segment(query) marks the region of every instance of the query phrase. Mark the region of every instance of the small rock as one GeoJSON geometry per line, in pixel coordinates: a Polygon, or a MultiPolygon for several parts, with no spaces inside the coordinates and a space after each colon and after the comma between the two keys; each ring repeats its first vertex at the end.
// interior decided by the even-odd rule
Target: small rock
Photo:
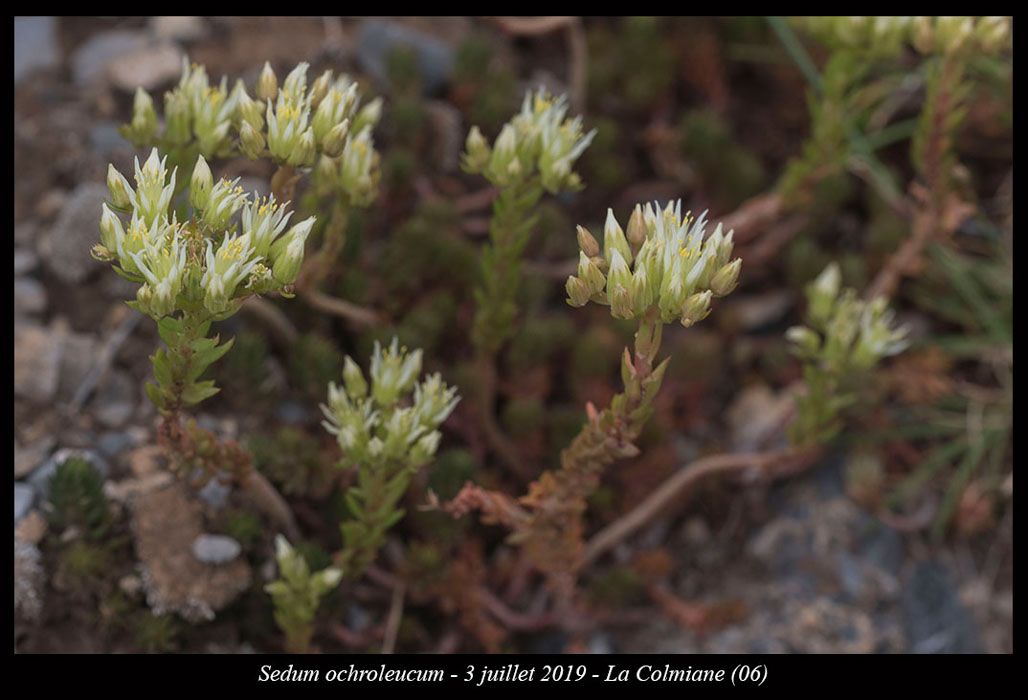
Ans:
{"type": "Polygon", "coordinates": [[[95,35],[76,50],[72,56],[72,72],[75,82],[80,85],[87,85],[103,77],[111,61],[121,56],[143,50],[153,42],[147,32],[138,30],[112,30],[95,35]]]}
{"type": "Polygon", "coordinates": [[[38,264],[38,256],[30,247],[20,246],[15,248],[13,255],[14,273],[17,276],[27,274],[35,270],[38,264]]]}
{"type": "Polygon", "coordinates": [[[33,315],[43,313],[47,307],[47,295],[44,287],[41,282],[31,277],[16,277],[14,281],[14,309],[16,314],[28,314],[33,315]]]}
{"type": "Polygon", "coordinates": [[[189,621],[212,620],[216,612],[229,604],[250,585],[251,571],[246,559],[239,557],[228,563],[217,566],[206,565],[194,556],[193,544],[203,533],[200,505],[190,498],[181,483],[172,481],[167,487],[139,494],[132,501],[132,528],[137,555],[142,565],[143,581],[148,603],[154,613],[177,612],[189,621]]]}
{"type": "Polygon", "coordinates": [[[736,299],[731,309],[741,328],[746,331],[755,331],[767,328],[783,320],[785,316],[793,306],[795,302],[794,294],[790,291],[785,290],[765,293],[758,296],[743,297],[736,299]]]}
{"type": "Polygon", "coordinates": [[[370,73],[375,80],[383,84],[387,82],[386,60],[391,51],[400,46],[411,46],[417,55],[423,94],[430,95],[439,93],[445,86],[449,78],[454,60],[453,50],[444,43],[434,38],[395,23],[378,20],[367,20],[361,28],[357,40],[357,59],[363,69],[370,73]]]}
{"type": "Polygon", "coordinates": [[[32,544],[38,544],[46,533],[47,529],[47,522],[43,517],[38,510],[32,510],[16,525],[14,533],[16,538],[24,542],[32,544]]]}
{"type": "Polygon", "coordinates": [[[726,415],[731,431],[733,449],[743,452],[752,451],[759,448],[762,441],[776,426],[781,424],[782,419],[792,406],[792,398],[785,394],[776,396],[767,385],[760,384],[747,387],[740,392],[726,411],[726,415]]]}
{"type": "Polygon", "coordinates": [[[106,158],[111,154],[124,149],[131,149],[131,144],[124,139],[118,131],[118,124],[114,122],[103,122],[93,127],[89,133],[89,143],[93,150],[98,154],[106,158]]]}
{"type": "Polygon", "coordinates": [[[587,645],[589,653],[594,654],[612,654],[617,653],[617,648],[612,638],[603,632],[592,635],[589,639],[587,645]]]}
{"type": "Polygon", "coordinates": [[[14,456],[14,479],[22,479],[30,474],[45,461],[55,443],[55,439],[51,436],[46,436],[30,446],[22,447],[15,443],[14,456]]]}
{"type": "Polygon", "coordinates": [[[123,372],[115,372],[108,374],[93,402],[95,406],[94,413],[99,421],[108,428],[117,428],[122,426],[135,414],[136,406],[136,385],[129,375],[123,372]]]}
{"type": "Polygon", "coordinates": [[[277,418],[284,423],[291,425],[301,425],[305,423],[308,417],[308,409],[306,405],[295,401],[287,400],[283,400],[276,403],[275,411],[277,418]]]}
{"type": "Polygon", "coordinates": [[[107,72],[113,86],[132,93],[139,87],[149,91],[153,91],[165,84],[173,81],[181,76],[183,53],[174,43],[163,42],[155,46],[149,46],[114,58],[108,63],[107,72]]]}
{"type": "Polygon", "coordinates": [[[216,478],[210,480],[203,488],[198,491],[198,495],[207,505],[216,510],[223,508],[227,502],[228,497],[231,492],[231,486],[222,483],[216,478]]]}
{"type": "Polygon", "coordinates": [[[137,439],[131,432],[125,431],[103,433],[97,441],[97,447],[107,457],[112,458],[118,455],[137,444],[137,439]]]}
{"type": "Polygon", "coordinates": [[[57,399],[66,402],[71,401],[81,384],[94,365],[95,360],[99,353],[100,344],[98,338],[92,335],[67,331],[64,335],[64,339],[60,366],[57,399]]]}
{"type": "Polygon", "coordinates": [[[61,355],[63,343],[60,335],[50,330],[21,323],[14,323],[14,394],[39,404],[46,404],[51,402],[57,391],[61,355]]]}
{"type": "Polygon", "coordinates": [[[361,632],[365,629],[372,623],[373,619],[372,615],[364,607],[357,603],[352,602],[346,605],[346,624],[347,628],[357,633],[361,632]]]}
{"type": "Polygon", "coordinates": [[[242,550],[241,545],[232,537],[221,535],[202,534],[193,541],[192,550],[195,557],[201,562],[218,565],[230,562],[237,558],[242,550]]]}
{"type": "Polygon", "coordinates": [[[911,653],[984,653],[984,648],[969,612],[960,601],[957,587],[944,567],[934,562],[918,562],[909,580],[903,589],[901,598],[911,653]]]}
{"type": "Polygon", "coordinates": [[[16,17],[14,27],[14,79],[16,83],[20,81],[33,70],[56,67],[61,59],[56,29],[56,18],[46,16],[35,16],[33,17],[16,17]]]}
{"type": "Polygon", "coordinates": [[[23,482],[15,482],[14,487],[14,522],[16,526],[33,506],[36,495],[36,490],[31,484],[23,482]]]}
{"type": "Polygon", "coordinates": [[[160,459],[162,455],[162,449],[155,445],[146,445],[132,451],[128,458],[131,471],[137,477],[144,477],[160,471],[160,459]]]}
{"type": "Polygon", "coordinates": [[[99,267],[89,254],[90,249],[100,240],[99,224],[101,207],[108,195],[106,185],[90,182],[79,185],[70,196],[61,211],[60,215],[46,236],[40,242],[38,251],[45,266],[66,284],[77,285],[99,267]]]}
{"type": "Polygon", "coordinates": [[[142,494],[148,493],[164,487],[174,482],[174,476],[169,472],[158,472],[142,477],[122,480],[117,482],[111,481],[105,482],[103,488],[105,496],[111,501],[119,503],[126,503],[142,494]]]}
{"type": "Polygon", "coordinates": [[[14,609],[16,618],[29,622],[37,620],[42,610],[43,594],[45,587],[45,572],[41,563],[41,554],[38,548],[33,544],[14,539],[14,609]]]}
{"type": "Polygon", "coordinates": [[[150,22],[150,28],[157,37],[165,40],[187,42],[203,38],[207,33],[207,27],[202,17],[194,16],[158,16],[152,18],[150,22]]]}

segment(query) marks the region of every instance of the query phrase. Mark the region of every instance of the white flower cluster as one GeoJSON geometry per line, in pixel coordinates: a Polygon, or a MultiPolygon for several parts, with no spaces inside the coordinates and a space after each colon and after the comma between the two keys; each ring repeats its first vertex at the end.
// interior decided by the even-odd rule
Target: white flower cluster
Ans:
{"type": "Polygon", "coordinates": [[[909,346],[906,327],[893,328],[894,314],[884,296],[869,302],[860,301],[854,289],[846,289],[840,293],[841,275],[837,264],[833,262],[807,287],[808,309],[808,321],[813,328],[799,326],[790,328],[785,335],[794,345],[794,350],[800,357],[818,361],[828,369],[844,372],[849,369],[869,369],[883,358],[900,353],[909,346]]]}
{"type": "Polygon", "coordinates": [[[472,127],[467,139],[464,166],[467,171],[482,174],[494,184],[502,187],[514,182],[526,180],[538,172],[544,188],[553,194],[563,189],[575,190],[581,187],[580,177],[572,170],[574,163],[595,137],[595,130],[583,135],[581,116],[566,120],[567,97],[552,98],[541,88],[535,93],[530,92],[525,95],[520,112],[504,125],[491,150],[477,126],[472,127]]]}
{"type": "Polygon", "coordinates": [[[402,463],[414,468],[425,465],[436,452],[442,434],[436,429],[450,415],[460,399],[455,387],[448,387],[437,373],[418,382],[422,364],[422,350],[407,353],[395,337],[386,350],[376,342],[370,368],[370,387],[359,367],[350,357],[346,358],[343,374],[344,386],[329,385],[328,404],[321,407],[326,419],[322,425],[336,437],[348,463],[365,465],[383,462],[402,463]],[[414,390],[410,401],[405,401],[414,390]]]}
{"type": "Polygon", "coordinates": [[[1010,18],[998,16],[986,17],[956,16],[813,16],[793,20],[815,37],[830,45],[869,52],[881,56],[897,55],[908,41],[918,50],[924,54],[974,49],[987,53],[1001,51],[1010,41],[1010,18]]]}
{"type": "Polygon", "coordinates": [[[254,193],[252,201],[235,182],[222,180],[215,184],[205,158],[199,156],[190,183],[190,200],[196,215],[188,223],[179,223],[176,216],[170,212],[177,172],[168,173],[156,147],[142,167],[135,160],[135,189],[115,167],[109,166],[108,181],[112,207],[102,204],[101,244],[93,249],[95,258],[116,263],[121,274],[142,283],[136,297],[140,309],[159,319],[180,310],[204,308],[214,316],[234,310],[233,299],[282,289],[295,281],[303,259],[304,244],[316,219],[312,216],[283,233],[292,214],[271,197],[264,200],[254,193]],[[228,232],[230,220],[242,209],[240,232],[228,232]],[[128,231],[115,209],[130,215],[128,231]]]}
{"type": "Polygon", "coordinates": [[[577,227],[580,252],[578,275],[569,277],[566,288],[571,306],[583,306],[590,301],[610,305],[613,317],[622,319],[639,318],[656,305],[665,324],[677,319],[687,328],[709,315],[712,296],[726,296],[736,287],[742,259],[731,260],[733,232],[723,233],[720,222],[713,234],[705,238],[705,212],[694,219],[690,212],[681,215],[681,201],[670,202],[661,210],[658,205],[636,206],[629,220],[627,236],[609,208],[604,229],[603,255],[595,238],[583,227],[577,227]]]}

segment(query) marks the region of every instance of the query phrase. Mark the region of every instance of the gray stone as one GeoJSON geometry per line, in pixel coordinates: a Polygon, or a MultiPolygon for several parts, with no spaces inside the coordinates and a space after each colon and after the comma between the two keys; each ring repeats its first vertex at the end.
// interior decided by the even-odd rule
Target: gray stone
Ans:
{"type": "Polygon", "coordinates": [[[47,296],[44,286],[37,279],[30,277],[16,277],[14,281],[14,309],[16,314],[20,313],[33,315],[40,314],[47,309],[47,296]]]}
{"type": "Polygon", "coordinates": [[[216,478],[210,480],[203,488],[199,490],[198,495],[207,505],[216,510],[223,508],[227,502],[228,497],[231,492],[231,486],[222,483],[216,478]]]}
{"type": "Polygon", "coordinates": [[[39,252],[45,266],[64,283],[72,285],[81,283],[91,273],[100,267],[88,253],[100,239],[99,222],[102,211],[101,206],[108,196],[107,186],[97,183],[85,183],[78,186],[69,197],[62,210],[60,215],[47,235],[40,241],[39,252]]]}
{"type": "Polygon", "coordinates": [[[113,457],[134,447],[136,443],[136,437],[131,433],[126,431],[106,432],[97,440],[97,447],[102,453],[108,457],[113,457]]]}
{"type": "Polygon", "coordinates": [[[15,247],[13,255],[14,273],[17,276],[27,274],[35,270],[38,265],[38,257],[34,251],[30,248],[25,246],[15,247]]]}
{"type": "Polygon", "coordinates": [[[82,85],[89,84],[103,77],[111,61],[121,56],[145,49],[153,40],[147,32],[138,30],[112,30],[95,35],[76,50],[72,57],[72,73],[76,83],[82,85]]]}
{"type": "Polygon", "coordinates": [[[23,482],[15,482],[14,487],[14,524],[16,525],[29,511],[35,502],[36,490],[31,484],[23,482]]]}
{"type": "Polygon", "coordinates": [[[42,612],[43,594],[45,587],[45,573],[41,561],[41,554],[38,548],[33,544],[27,543],[15,538],[14,543],[14,609],[16,618],[28,622],[37,620],[42,612]]]}
{"type": "Polygon", "coordinates": [[[171,42],[162,42],[155,46],[149,46],[112,58],[107,67],[107,73],[112,84],[123,91],[133,93],[139,87],[151,92],[164,85],[178,79],[182,73],[182,62],[184,55],[181,49],[171,42]]]}
{"type": "Polygon", "coordinates": [[[277,418],[284,423],[292,425],[300,425],[305,423],[309,416],[308,408],[304,404],[294,401],[284,400],[277,403],[275,410],[277,418]]]}
{"type": "Polygon", "coordinates": [[[14,27],[14,79],[16,83],[21,81],[28,73],[36,69],[54,68],[60,63],[60,53],[56,33],[56,19],[52,17],[38,17],[16,17],[14,27]]]}
{"type": "Polygon", "coordinates": [[[236,559],[242,551],[241,545],[233,538],[223,535],[202,534],[193,541],[192,550],[195,557],[200,561],[207,564],[223,564],[228,563],[236,559]]]}
{"type": "Polygon", "coordinates": [[[65,332],[60,365],[57,397],[59,401],[71,401],[80,386],[92,368],[93,364],[99,353],[100,343],[98,339],[92,335],[70,332],[65,332]]]}
{"type": "Polygon", "coordinates": [[[89,143],[93,150],[98,154],[106,158],[111,154],[117,151],[131,149],[131,144],[124,139],[118,131],[119,124],[113,122],[103,122],[93,127],[89,133],[89,143]]]}
{"type": "Polygon", "coordinates": [[[119,428],[126,424],[135,412],[137,403],[136,384],[129,375],[123,372],[111,372],[103,382],[97,395],[93,402],[94,407],[94,414],[103,425],[109,428],[119,428]]]}
{"type": "Polygon", "coordinates": [[[591,636],[587,643],[587,647],[590,654],[612,654],[617,653],[617,648],[613,639],[607,634],[600,632],[591,636]]]}
{"type": "Polygon", "coordinates": [[[20,479],[25,477],[42,464],[50,453],[56,441],[52,435],[48,435],[36,440],[33,444],[22,447],[15,441],[14,456],[14,479],[20,479]]]}
{"type": "Polygon", "coordinates": [[[901,597],[907,635],[911,653],[984,653],[984,648],[969,611],[962,605],[956,585],[945,568],[938,563],[925,561],[917,563],[909,580],[903,589],[901,597]]]}
{"type": "Polygon", "coordinates": [[[158,16],[152,18],[150,22],[151,29],[158,38],[166,40],[187,42],[203,38],[208,32],[207,26],[202,17],[194,16],[158,16]]]}
{"type": "Polygon", "coordinates": [[[783,320],[785,316],[794,305],[795,297],[790,290],[768,292],[757,296],[742,297],[735,300],[732,309],[742,329],[748,331],[760,330],[783,320]]]}
{"type": "Polygon", "coordinates": [[[444,88],[449,78],[454,60],[453,51],[448,45],[432,37],[395,23],[379,20],[368,20],[362,26],[357,39],[357,59],[363,69],[367,71],[374,79],[382,84],[387,83],[386,60],[391,51],[401,46],[411,46],[417,55],[423,93],[427,95],[437,94],[444,88]]]}
{"type": "Polygon", "coordinates": [[[23,323],[16,322],[14,328],[14,394],[39,404],[50,403],[57,391],[63,342],[60,334],[48,329],[23,323]]]}

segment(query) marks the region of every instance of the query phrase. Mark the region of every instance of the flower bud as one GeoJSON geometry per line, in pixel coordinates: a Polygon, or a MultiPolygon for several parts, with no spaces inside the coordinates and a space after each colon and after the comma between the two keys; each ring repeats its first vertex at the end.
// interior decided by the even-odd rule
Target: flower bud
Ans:
{"type": "Polygon", "coordinates": [[[1002,50],[1007,44],[1009,33],[1009,21],[1007,17],[999,16],[985,16],[980,19],[975,29],[975,34],[984,52],[990,53],[1002,50]]]}
{"type": "Polygon", "coordinates": [[[591,295],[588,287],[582,279],[574,276],[569,276],[566,285],[566,290],[568,294],[568,302],[571,306],[578,307],[582,307],[588,302],[591,295]]]}
{"type": "Polygon", "coordinates": [[[295,167],[308,167],[313,165],[316,154],[316,144],[312,127],[308,127],[296,142],[287,159],[287,163],[295,167]]]}
{"type": "Polygon", "coordinates": [[[115,208],[122,210],[128,210],[132,205],[133,200],[131,193],[133,189],[128,181],[114,166],[109,164],[107,179],[107,185],[111,197],[111,201],[115,208]]]}
{"type": "Polygon", "coordinates": [[[101,230],[101,242],[106,249],[113,254],[118,250],[119,243],[124,239],[125,233],[121,222],[117,215],[108,208],[106,203],[102,203],[102,216],[100,224],[101,230]]]}
{"type": "Polygon", "coordinates": [[[341,154],[345,145],[347,136],[349,132],[349,121],[344,119],[342,122],[334,126],[326,135],[322,144],[322,152],[331,157],[336,157],[341,154]]]}
{"type": "Polygon", "coordinates": [[[141,88],[137,88],[134,98],[132,125],[133,138],[136,143],[146,144],[151,142],[157,131],[157,117],[153,101],[150,95],[141,88]]]}
{"type": "Polygon", "coordinates": [[[641,313],[649,308],[653,303],[655,299],[655,291],[648,280],[645,267],[637,267],[633,276],[632,283],[630,290],[630,295],[633,308],[637,313],[641,313]]]}
{"type": "Polygon", "coordinates": [[[277,78],[274,71],[271,67],[269,62],[266,61],[258,80],[257,85],[256,92],[259,98],[269,102],[275,99],[278,93],[278,87],[277,78]]]}
{"type": "Polygon", "coordinates": [[[600,250],[598,242],[587,229],[582,226],[577,226],[577,238],[580,249],[587,257],[591,258],[597,256],[600,250]]]}
{"type": "Polygon", "coordinates": [[[368,389],[368,385],[359,366],[353,360],[350,356],[346,356],[344,362],[343,377],[347,393],[352,398],[361,398],[367,395],[368,389]]]}
{"type": "Polygon", "coordinates": [[[259,159],[263,153],[266,145],[263,134],[248,121],[242,121],[240,128],[240,149],[244,155],[253,160],[259,159]]]}
{"type": "Polygon", "coordinates": [[[192,137],[191,126],[191,110],[188,97],[177,90],[165,94],[165,116],[167,124],[163,137],[173,144],[184,144],[190,141],[192,137]]]}
{"type": "Polygon", "coordinates": [[[787,330],[785,335],[787,339],[795,345],[795,352],[806,355],[812,355],[816,354],[820,347],[821,340],[819,335],[811,329],[801,326],[794,326],[787,330]]]}
{"type": "Polygon", "coordinates": [[[647,234],[647,228],[643,216],[641,207],[637,204],[632,213],[629,220],[626,235],[629,244],[633,255],[636,255],[646,240],[647,234]]]}
{"type": "MultiPolygon", "coordinates": [[[[632,280],[632,274],[625,260],[622,256],[620,250],[614,249],[611,254],[609,271],[607,277],[607,286],[608,294],[612,293],[618,285],[624,286],[626,289],[630,288],[632,280]]],[[[608,299],[612,304],[612,299],[608,299]]]]}
{"type": "Polygon", "coordinates": [[[383,100],[379,97],[373,100],[362,108],[353,120],[353,130],[358,133],[366,127],[374,128],[381,119],[383,100]]]}
{"type": "Polygon", "coordinates": [[[807,293],[809,308],[808,314],[811,321],[815,326],[820,327],[829,319],[841,285],[841,275],[838,265],[832,262],[824,270],[807,288],[807,293]]]}
{"type": "Polygon", "coordinates": [[[625,320],[633,318],[633,311],[630,293],[627,288],[622,285],[618,284],[610,298],[612,315],[616,318],[625,320]]]}
{"type": "Polygon", "coordinates": [[[292,284],[298,275],[304,256],[304,249],[306,240],[316,219],[312,216],[292,227],[290,231],[272,244],[269,255],[273,263],[272,269],[275,280],[282,284],[292,284]]]}
{"type": "Polygon", "coordinates": [[[209,202],[211,191],[213,187],[213,177],[210,169],[204,157],[199,155],[190,182],[190,203],[196,211],[203,211],[209,202]]]}
{"type": "Polygon", "coordinates": [[[710,288],[716,296],[724,296],[733,291],[737,283],[741,266],[741,258],[736,260],[720,268],[711,280],[710,288]]]}
{"type": "Polygon", "coordinates": [[[465,170],[472,173],[478,173],[486,166],[489,161],[490,155],[490,149],[485,139],[477,126],[473,126],[469,132],[466,142],[464,158],[464,162],[465,170]]]}
{"type": "Polygon", "coordinates": [[[578,275],[585,284],[588,290],[590,296],[602,292],[606,283],[606,277],[591,258],[587,257],[585,253],[580,251],[578,271],[578,275]]]}
{"type": "Polygon", "coordinates": [[[331,85],[332,79],[332,72],[329,68],[321,74],[312,84],[309,95],[310,105],[312,109],[316,109],[327,94],[331,85]]]}
{"type": "Polygon", "coordinates": [[[633,254],[623,231],[621,227],[614,216],[612,209],[608,208],[607,217],[604,228],[604,255],[607,260],[611,261],[614,249],[618,251],[626,263],[631,263],[633,258],[633,254]]]}
{"type": "Polygon", "coordinates": [[[240,123],[249,123],[253,129],[261,130],[264,124],[263,105],[249,96],[244,90],[240,92],[237,110],[240,123]]]}
{"type": "Polygon", "coordinates": [[[681,322],[683,326],[689,327],[705,318],[710,313],[712,292],[708,290],[691,295],[682,306],[682,311],[681,322]]]}

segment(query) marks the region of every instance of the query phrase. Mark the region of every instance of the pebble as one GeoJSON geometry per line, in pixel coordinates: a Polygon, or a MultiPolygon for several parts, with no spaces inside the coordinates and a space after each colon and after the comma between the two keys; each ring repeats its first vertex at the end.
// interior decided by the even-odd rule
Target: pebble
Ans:
{"type": "Polygon", "coordinates": [[[16,322],[14,328],[14,394],[43,405],[51,402],[57,391],[63,343],[60,335],[49,329],[23,323],[16,322]]]}
{"type": "Polygon", "coordinates": [[[984,653],[984,648],[969,612],[960,601],[957,587],[945,568],[936,562],[923,561],[916,564],[909,580],[903,588],[901,598],[906,628],[911,653],[984,653]]]}
{"type": "Polygon", "coordinates": [[[203,38],[208,33],[207,26],[202,17],[194,16],[159,16],[151,18],[150,28],[159,39],[187,42],[203,38]]]}
{"type": "Polygon", "coordinates": [[[113,59],[145,49],[153,40],[147,32],[138,30],[111,30],[93,36],[76,50],[72,56],[72,76],[78,85],[87,85],[102,78],[113,59]]]}
{"type": "Polygon", "coordinates": [[[88,181],[78,186],[67,199],[56,222],[40,242],[38,252],[45,266],[64,283],[71,285],[79,284],[100,267],[88,252],[100,239],[99,222],[102,210],[101,206],[107,198],[108,191],[105,185],[88,181]]]}
{"type": "Polygon", "coordinates": [[[35,315],[43,313],[47,307],[47,295],[44,287],[41,282],[31,277],[16,277],[14,281],[14,307],[15,313],[35,315]]]}
{"type": "Polygon", "coordinates": [[[16,17],[14,25],[14,79],[17,84],[33,70],[57,67],[60,60],[60,53],[56,33],[56,18],[45,16],[16,17]]]}
{"type": "Polygon", "coordinates": [[[30,445],[22,447],[15,441],[14,456],[14,476],[16,480],[26,477],[45,461],[56,441],[53,436],[47,436],[30,445]]]}
{"type": "Polygon", "coordinates": [[[14,487],[14,524],[17,525],[26,515],[32,507],[35,500],[36,492],[35,488],[29,483],[21,482],[15,482],[14,487]]]}
{"type": "Polygon", "coordinates": [[[217,478],[210,480],[203,488],[198,491],[198,495],[207,505],[216,510],[223,508],[227,502],[231,489],[229,485],[221,483],[217,478]]]}
{"type": "Polygon", "coordinates": [[[222,564],[230,562],[237,558],[242,550],[241,545],[233,538],[223,535],[202,534],[193,541],[192,548],[193,554],[199,561],[209,564],[222,564]]]}
{"type": "Polygon", "coordinates": [[[28,621],[33,621],[39,618],[42,611],[43,595],[45,588],[45,572],[41,563],[41,553],[35,545],[15,538],[14,543],[14,609],[16,618],[28,621]]]}
{"type": "Polygon", "coordinates": [[[136,385],[129,375],[123,372],[114,372],[109,374],[102,384],[93,402],[95,416],[107,428],[119,428],[125,425],[134,414],[136,407],[136,385]]]}
{"type": "Polygon", "coordinates": [[[38,544],[46,533],[47,529],[47,521],[38,510],[34,509],[24,516],[20,522],[16,525],[14,533],[17,539],[31,544],[38,544]]]}
{"type": "Polygon", "coordinates": [[[445,86],[449,78],[454,61],[454,55],[451,48],[437,39],[395,23],[378,20],[368,20],[362,25],[356,41],[358,62],[374,79],[383,85],[387,83],[386,61],[391,51],[400,46],[411,46],[417,54],[423,95],[438,94],[445,86]]]}
{"type": "Polygon", "coordinates": [[[134,476],[139,477],[145,477],[160,471],[160,465],[159,460],[162,455],[162,449],[155,445],[145,445],[134,450],[129,454],[128,459],[130,469],[134,476]]]}
{"type": "Polygon", "coordinates": [[[13,255],[14,273],[17,276],[27,274],[35,270],[38,265],[38,257],[34,251],[28,247],[21,246],[15,248],[13,255]]]}
{"type": "Polygon", "coordinates": [[[153,46],[148,46],[114,58],[108,63],[107,72],[111,82],[114,86],[126,92],[133,93],[140,87],[150,92],[179,78],[182,73],[182,61],[184,54],[178,46],[170,42],[163,42],[153,46]]]}
{"type": "Polygon", "coordinates": [[[136,438],[131,432],[125,431],[115,431],[102,434],[97,441],[97,447],[107,457],[112,458],[133,447],[137,442],[136,438]]]}

